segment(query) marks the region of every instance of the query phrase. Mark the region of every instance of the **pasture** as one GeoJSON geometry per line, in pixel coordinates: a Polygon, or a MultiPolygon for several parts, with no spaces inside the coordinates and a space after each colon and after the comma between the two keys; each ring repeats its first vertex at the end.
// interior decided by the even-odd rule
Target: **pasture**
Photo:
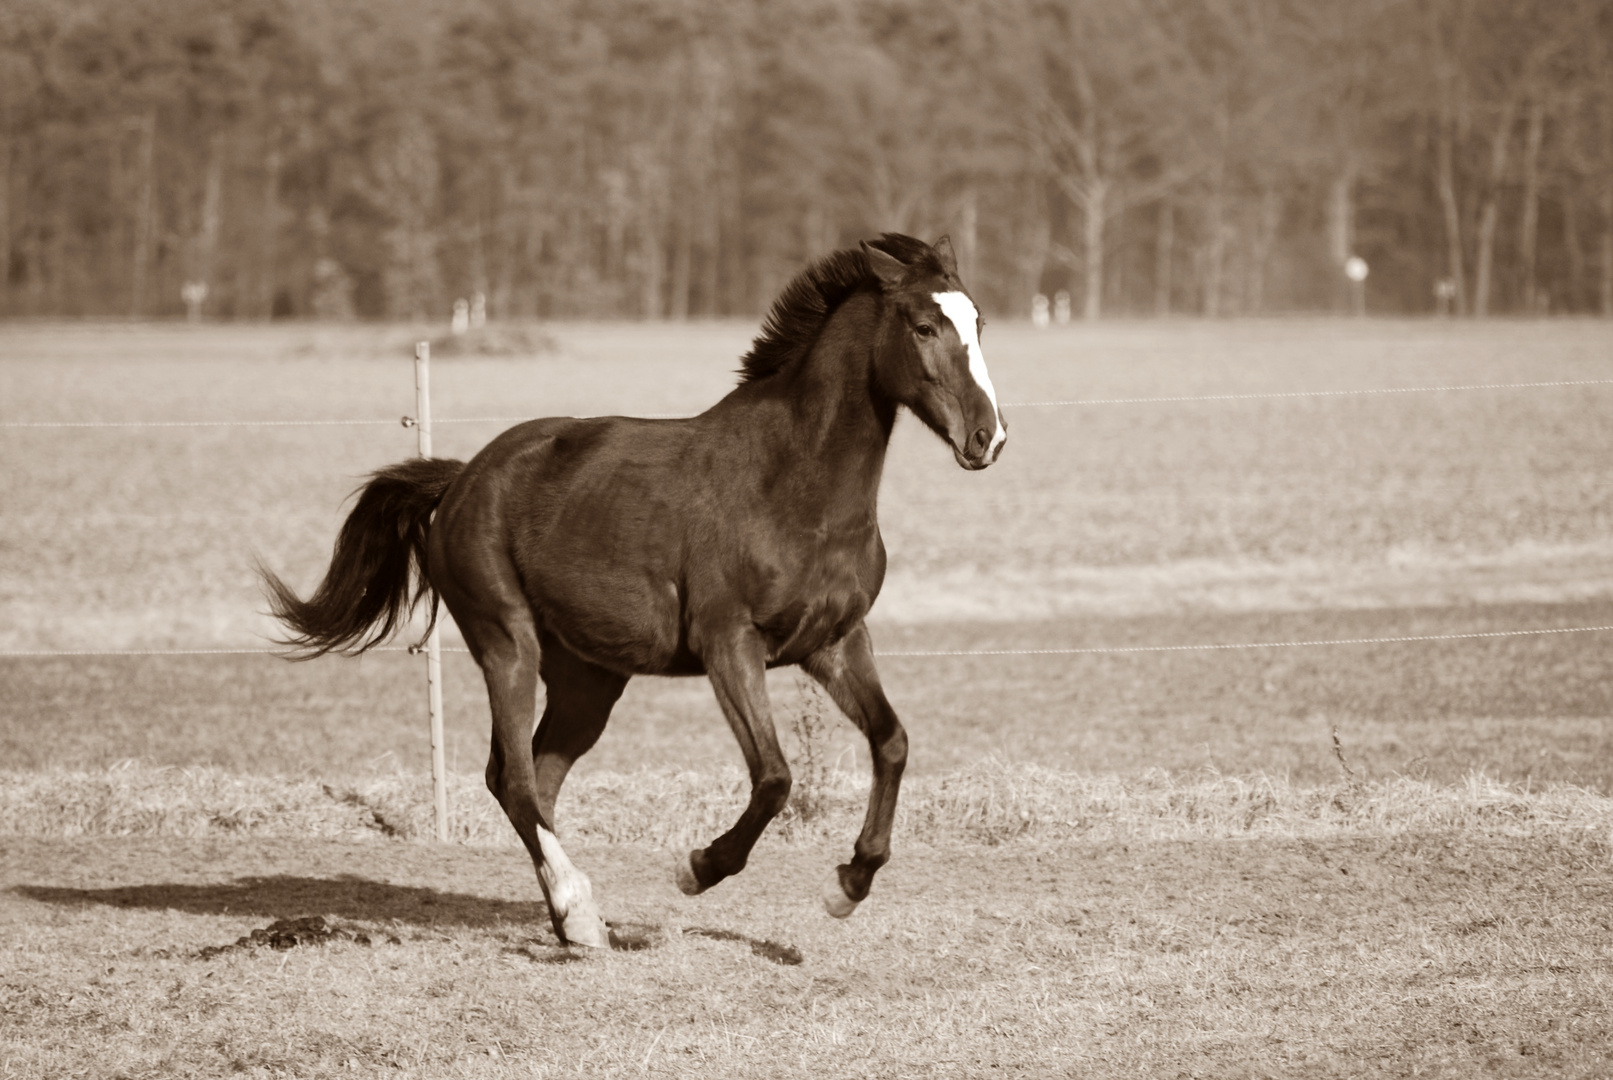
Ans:
{"type": "MultiPolygon", "coordinates": [[[[487,745],[486,701],[468,657],[446,657],[446,712],[461,845],[416,844],[426,812],[423,663],[402,653],[289,665],[265,656],[0,658],[0,941],[0,1075],[566,1075],[579,1074],[834,1075],[1119,1074],[1606,1073],[1613,1058],[1607,1008],[1613,964],[1613,634],[1584,634],[1223,651],[885,658],[880,669],[914,747],[893,864],[850,923],[828,923],[811,884],[850,848],[867,754],[845,724],[803,741],[797,720],[811,710],[788,673],[773,673],[782,729],[808,796],[763,842],[748,872],[693,902],[675,894],[661,849],[700,837],[737,808],[739,757],[704,680],[636,680],[560,802],[560,821],[625,947],[578,963],[552,944],[529,868],[477,788],[487,745]],[[222,947],[278,918],[338,919],[348,936],[288,950],[222,947]]],[[[891,573],[870,623],[881,651],[1118,647],[1440,635],[1613,624],[1613,385],[1512,390],[1007,407],[1010,443],[994,469],[965,475],[929,434],[899,423],[880,503],[891,573]]],[[[366,471],[413,453],[410,329],[0,327],[0,420],[381,420],[373,426],[0,429],[0,650],[254,647],[270,634],[251,569],[255,553],[303,590],[322,572],[346,496],[366,471]]],[[[989,328],[984,345],[1004,403],[1613,379],[1613,327],[1596,323],[1296,321],[989,328]]],[[[546,326],[556,348],[531,355],[442,357],[432,370],[438,453],[467,457],[501,425],[441,420],[567,413],[695,411],[725,392],[752,325],[546,326]]]]}

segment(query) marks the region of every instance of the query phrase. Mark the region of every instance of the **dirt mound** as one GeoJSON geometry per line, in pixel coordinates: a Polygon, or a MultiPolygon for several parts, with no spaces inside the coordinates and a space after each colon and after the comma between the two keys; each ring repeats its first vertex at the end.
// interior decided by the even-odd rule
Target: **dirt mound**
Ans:
{"type": "MultiPolygon", "coordinates": [[[[204,947],[197,953],[198,959],[209,959],[233,950],[265,947],[281,951],[307,945],[323,944],[335,941],[348,941],[367,946],[374,944],[368,932],[356,926],[329,921],[322,916],[308,916],[303,918],[277,920],[266,927],[253,930],[230,945],[204,947]]],[[[386,941],[390,944],[402,944],[396,936],[388,935],[386,941]]]]}

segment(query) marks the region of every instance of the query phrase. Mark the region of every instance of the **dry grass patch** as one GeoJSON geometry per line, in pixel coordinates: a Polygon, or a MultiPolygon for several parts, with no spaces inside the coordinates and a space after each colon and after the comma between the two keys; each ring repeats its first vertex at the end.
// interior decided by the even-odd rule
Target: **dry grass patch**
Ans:
{"type": "MultiPolygon", "coordinates": [[[[1565,784],[1530,790],[1475,774],[1457,786],[1403,778],[1310,787],[1267,776],[1175,775],[1156,769],[1134,777],[1077,774],[990,761],[969,769],[905,782],[895,830],[900,842],[998,844],[1012,839],[1101,841],[1382,836],[1451,830],[1474,836],[1613,835],[1613,798],[1565,784]]],[[[421,774],[398,773],[344,781],[239,775],[212,768],[167,768],[128,762],[106,769],[0,773],[0,835],[68,838],[86,836],[398,838],[427,839],[433,835],[430,778],[421,774]]],[[[687,847],[708,842],[732,824],[745,804],[749,781],[737,768],[714,773],[645,769],[633,773],[583,773],[566,785],[558,809],[561,836],[589,841],[687,847]]],[[[867,777],[821,766],[798,776],[790,807],[770,831],[788,842],[854,838],[866,807],[867,777]]],[[[451,775],[452,838],[467,845],[515,846],[518,841],[478,774],[451,775]]]]}
{"type": "Polygon", "coordinates": [[[747,872],[697,900],[677,895],[660,852],[645,844],[575,843],[611,918],[645,947],[581,956],[556,946],[523,855],[510,851],[392,842],[150,837],[10,840],[0,844],[0,942],[0,1076],[260,1076],[552,1077],[565,1076],[1124,1076],[1601,1075],[1613,1061],[1606,1003],[1613,994],[1613,854],[1604,835],[1486,836],[1449,832],[1364,837],[905,844],[862,910],[842,924],[817,910],[815,884],[845,845],[764,840],[747,872]],[[205,953],[275,921],[320,913],[372,940],[205,953]],[[779,963],[756,946],[769,941],[799,951],[802,964],[779,963]]]}

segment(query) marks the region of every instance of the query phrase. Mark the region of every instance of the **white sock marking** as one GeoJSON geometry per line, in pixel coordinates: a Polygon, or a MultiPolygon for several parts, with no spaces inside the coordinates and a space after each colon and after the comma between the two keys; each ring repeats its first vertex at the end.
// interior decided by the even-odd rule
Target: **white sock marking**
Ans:
{"type": "Polygon", "coordinates": [[[587,879],[573,865],[562,848],[556,836],[540,825],[536,827],[537,836],[544,863],[542,870],[547,872],[545,883],[548,887],[551,902],[559,909],[563,917],[579,900],[585,901],[591,898],[591,888],[587,879]]]}
{"type": "Polygon", "coordinates": [[[996,393],[984,360],[978,334],[978,310],[966,294],[958,291],[931,294],[932,298],[954,326],[967,352],[971,376],[988,397],[994,413],[995,431],[987,452],[988,461],[1007,437],[1002,423],[996,393]]]}

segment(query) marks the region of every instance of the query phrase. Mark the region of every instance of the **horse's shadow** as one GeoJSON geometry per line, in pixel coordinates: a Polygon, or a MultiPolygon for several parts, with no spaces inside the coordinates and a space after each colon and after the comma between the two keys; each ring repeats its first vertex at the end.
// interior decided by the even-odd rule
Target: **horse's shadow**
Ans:
{"type": "Polygon", "coordinates": [[[538,901],[512,901],[368,879],[350,874],[327,878],[283,875],[239,878],[227,883],[190,884],[158,883],[93,889],[32,885],[14,886],[12,892],[37,901],[61,905],[104,905],[112,907],[178,911],[201,915],[284,916],[288,913],[314,912],[346,919],[395,923],[434,928],[488,928],[504,924],[548,925],[548,910],[538,901]]]}
{"type": "MultiPolygon", "coordinates": [[[[227,883],[193,884],[162,883],[94,889],[36,885],[15,885],[10,892],[36,901],[66,906],[102,905],[126,909],[172,910],[199,915],[233,915],[279,919],[314,913],[342,920],[397,924],[441,930],[510,928],[529,938],[536,931],[539,940],[514,950],[542,963],[563,960],[567,951],[547,947],[559,943],[548,930],[548,909],[539,901],[513,901],[372,880],[349,874],[328,878],[281,875],[269,877],[243,877],[227,883]]],[[[801,953],[796,948],[722,929],[690,928],[682,933],[705,939],[746,943],[754,954],[781,965],[801,964],[801,953]]],[[[659,944],[666,937],[662,928],[635,923],[611,925],[610,940],[615,951],[639,951],[659,944]]]]}

